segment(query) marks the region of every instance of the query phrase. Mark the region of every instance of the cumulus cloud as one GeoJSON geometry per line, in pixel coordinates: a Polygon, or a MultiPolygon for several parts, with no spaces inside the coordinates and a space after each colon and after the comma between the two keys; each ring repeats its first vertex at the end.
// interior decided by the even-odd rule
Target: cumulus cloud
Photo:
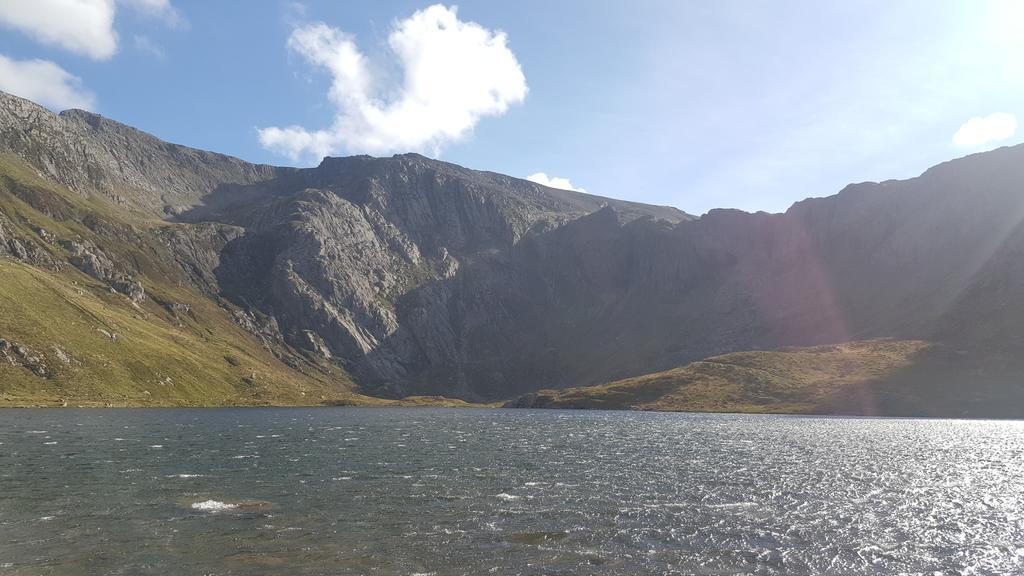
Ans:
{"type": "Polygon", "coordinates": [[[20,31],[45,44],[54,45],[97,60],[109,59],[117,51],[117,36],[113,27],[115,11],[114,0],[0,0],[0,24],[20,31]]]}
{"type": "Polygon", "coordinates": [[[953,137],[953,143],[960,147],[974,147],[1011,138],[1016,134],[1018,123],[1015,115],[1011,113],[994,113],[987,116],[971,118],[960,127],[953,137]]]}
{"type": "Polygon", "coordinates": [[[573,186],[569,179],[560,177],[550,177],[545,173],[540,172],[529,175],[525,179],[548,187],[575,191],[580,192],[586,192],[586,190],[582,188],[578,188],[573,186]]]}
{"type": "Polygon", "coordinates": [[[333,77],[328,97],[335,110],[334,122],[327,128],[312,130],[299,126],[271,127],[258,130],[262,145],[297,160],[307,156],[316,158],[341,152],[379,154],[392,152],[425,151],[437,154],[445,144],[458,140],[468,135],[481,118],[504,114],[510,105],[523,101],[528,91],[524,74],[503,33],[486,29],[478,24],[459,20],[456,7],[433,5],[395,23],[388,37],[388,47],[403,75],[399,85],[386,86],[351,36],[322,22],[296,27],[289,39],[288,47],[312,64],[327,71],[333,77]]]}
{"type": "Polygon", "coordinates": [[[95,101],[93,94],[83,88],[79,78],[72,75],[53,62],[44,60],[12,60],[0,54],[0,90],[35,101],[55,110],[73,108],[92,109],[95,101]]]}
{"type": "Polygon", "coordinates": [[[58,47],[97,60],[109,60],[118,50],[118,35],[113,27],[118,3],[133,9],[146,16],[160,19],[173,28],[181,27],[188,24],[169,0],[83,0],[0,0],[0,25],[21,31],[41,43],[58,47]]]}

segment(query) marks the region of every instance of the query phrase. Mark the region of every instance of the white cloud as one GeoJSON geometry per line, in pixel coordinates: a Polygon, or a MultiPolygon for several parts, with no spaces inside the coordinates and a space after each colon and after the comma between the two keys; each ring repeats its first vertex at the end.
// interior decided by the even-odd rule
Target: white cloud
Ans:
{"type": "Polygon", "coordinates": [[[987,116],[971,118],[960,127],[953,137],[953,143],[960,147],[974,147],[1011,138],[1016,134],[1018,123],[1015,115],[1011,113],[994,113],[987,116]]]}
{"type": "Polygon", "coordinates": [[[118,3],[131,8],[146,16],[161,19],[169,26],[177,28],[188,24],[169,0],[96,0],[0,0],[0,25],[19,30],[41,43],[60,47],[69,51],[97,60],[106,60],[114,55],[118,48],[118,35],[113,27],[118,3]]]}
{"type": "Polygon", "coordinates": [[[158,59],[163,60],[165,57],[165,53],[161,47],[145,35],[134,35],[133,39],[135,48],[140,51],[148,53],[158,59]]]}
{"type": "Polygon", "coordinates": [[[284,9],[286,21],[293,24],[297,27],[298,26],[297,21],[305,20],[308,9],[304,3],[296,1],[284,2],[284,9]]]}
{"type": "Polygon", "coordinates": [[[312,156],[316,158],[341,152],[381,154],[390,152],[423,151],[438,153],[445,144],[464,138],[482,117],[503,114],[511,104],[523,102],[528,90],[524,75],[502,32],[494,32],[475,23],[458,20],[456,7],[433,5],[395,23],[388,37],[388,46],[403,73],[402,83],[397,86],[381,86],[367,58],[348,34],[322,23],[308,24],[294,29],[287,46],[316,66],[326,69],[334,78],[328,95],[337,112],[330,128],[310,131],[301,126],[271,127],[258,130],[261,144],[295,159],[312,156]]]}
{"type": "Polygon", "coordinates": [[[98,60],[110,58],[117,51],[117,36],[113,27],[115,11],[114,0],[0,0],[0,24],[22,31],[42,43],[61,47],[70,51],[98,60]]]}
{"type": "Polygon", "coordinates": [[[170,2],[170,0],[118,0],[118,2],[143,14],[143,15],[163,20],[169,26],[175,28],[185,26],[187,22],[170,2]]]}
{"type": "Polygon", "coordinates": [[[548,187],[575,191],[580,192],[586,192],[586,190],[582,188],[578,188],[573,186],[569,179],[560,177],[550,177],[546,174],[542,172],[538,172],[530,175],[525,179],[548,187]]]}
{"type": "Polygon", "coordinates": [[[82,88],[80,79],[72,75],[53,62],[38,59],[18,61],[0,55],[0,90],[37,102],[56,110],[71,108],[91,109],[94,105],[95,99],[92,93],[82,88]]]}

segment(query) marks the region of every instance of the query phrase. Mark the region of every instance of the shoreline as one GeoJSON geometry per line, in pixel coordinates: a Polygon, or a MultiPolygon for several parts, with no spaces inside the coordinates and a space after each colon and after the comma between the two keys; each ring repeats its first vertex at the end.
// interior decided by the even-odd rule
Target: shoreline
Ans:
{"type": "Polygon", "coordinates": [[[51,410],[55,409],[110,410],[206,410],[229,409],[328,409],[332,408],[385,409],[403,408],[408,409],[442,408],[464,410],[487,410],[520,411],[605,412],[712,415],[733,416],[770,416],[811,418],[876,419],[899,420],[903,419],[924,420],[997,421],[1024,421],[1024,416],[1014,417],[987,415],[938,415],[916,414],[869,414],[812,412],[746,411],[703,411],[615,408],[551,407],[511,407],[501,403],[479,404],[453,400],[448,402],[424,403],[394,401],[390,403],[344,404],[234,404],[212,405],[98,405],[0,404],[0,410],[51,410]]]}

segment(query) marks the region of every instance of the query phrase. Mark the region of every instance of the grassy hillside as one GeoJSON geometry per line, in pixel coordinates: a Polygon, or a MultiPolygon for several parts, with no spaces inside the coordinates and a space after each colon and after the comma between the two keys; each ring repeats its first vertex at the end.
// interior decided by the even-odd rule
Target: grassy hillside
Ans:
{"type": "MultiPolygon", "coordinates": [[[[519,405],[550,408],[622,409],[711,412],[810,413],[842,411],[848,401],[875,394],[874,385],[896,376],[913,365],[915,359],[930,347],[927,343],[918,341],[872,340],[835,345],[767,351],[740,352],[710,358],[673,369],[597,386],[542,391],[519,400],[519,405]]],[[[872,406],[850,407],[853,413],[871,413],[872,406]]]]}
{"type": "Polygon", "coordinates": [[[0,260],[0,337],[29,350],[29,355],[39,359],[43,375],[22,364],[13,350],[0,357],[0,405],[70,404],[75,405],[164,405],[303,404],[346,400],[357,401],[349,383],[341,377],[334,381],[300,374],[288,368],[232,323],[224,312],[199,299],[191,299],[193,314],[179,326],[169,322],[153,304],[134,307],[123,295],[111,293],[106,287],[81,274],[56,274],[16,262],[0,260]]]}
{"type": "Polygon", "coordinates": [[[291,368],[232,320],[228,309],[190,287],[186,277],[155,238],[152,232],[169,224],[128,213],[101,201],[85,198],[42,179],[15,157],[0,157],[0,213],[6,236],[28,249],[28,258],[0,257],[0,399],[0,406],[43,405],[227,405],[274,404],[375,404],[381,401],[356,394],[350,379],[339,369],[291,358],[291,368]],[[64,241],[91,242],[114,260],[129,269],[145,289],[147,297],[139,303],[113,290],[109,284],[85,274],[68,264],[64,241]]]}

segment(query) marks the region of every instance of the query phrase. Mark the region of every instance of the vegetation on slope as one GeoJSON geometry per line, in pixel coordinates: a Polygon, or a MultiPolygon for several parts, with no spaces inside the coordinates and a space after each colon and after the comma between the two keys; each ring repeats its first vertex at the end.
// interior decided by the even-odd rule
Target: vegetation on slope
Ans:
{"type": "Polygon", "coordinates": [[[930,348],[926,342],[883,339],[807,348],[790,348],[774,351],[755,351],[734,353],[710,358],[673,369],[596,386],[543,391],[522,397],[511,405],[524,407],[656,410],[707,412],[810,413],[831,413],[835,412],[870,413],[875,409],[869,398],[875,394],[873,385],[892,377],[912,366],[915,358],[930,348]],[[860,402],[859,406],[850,406],[847,400],[860,402]]]}
{"type": "Polygon", "coordinates": [[[18,157],[0,154],[0,406],[74,405],[78,406],[367,405],[460,406],[469,404],[438,397],[411,397],[398,402],[359,394],[349,376],[335,365],[306,356],[273,339],[246,331],[238,321],[239,311],[213,294],[201,292],[195,285],[213,282],[212,274],[179,264],[161,239],[190,225],[168,223],[144,214],[126,211],[99,198],[81,196],[40,177],[18,157]],[[145,289],[144,299],[117,291],[111,282],[87,274],[70,264],[72,242],[102,255],[145,289]]]}
{"type": "Polygon", "coordinates": [[[0,260],[0,333],[12,349],[0,358],[0,405],[52,404],[91,405],[168,405],[303,404],[353,398],[350,388],[291,371],[230,323],[227,315],[198,300],[193,300],[193,313],[177,327],[148,306],[132,306],[123,295],[115,294],[84,275],[74,279],[15,262],[0,260]],[[13,346],[29,350],[28,356],[38,358],[37,370],[23,364],[13,346]]]}
{"type": "Polygon", "coordinates": [[[0,258],[0,406],[39,405],[245,405],[258,404],[379,403],[377,399],[357,395],[348,376],[336,368],[301,364],[293,358],[291,368],[232,320],[228,309],[190,288],[182,272],[163,256],[152,232],[167,223],[136,218],[100,200],[84,198],[42,179],[17,158],[0,157],[0,209],[6,236],[31,249],[25,258],[0,258]],[[117,262],[128,264],[144,286],[147,297],[137,302],[96,278],[87,275],[67,263],[67,241],[90,242],[117,262]]]}

